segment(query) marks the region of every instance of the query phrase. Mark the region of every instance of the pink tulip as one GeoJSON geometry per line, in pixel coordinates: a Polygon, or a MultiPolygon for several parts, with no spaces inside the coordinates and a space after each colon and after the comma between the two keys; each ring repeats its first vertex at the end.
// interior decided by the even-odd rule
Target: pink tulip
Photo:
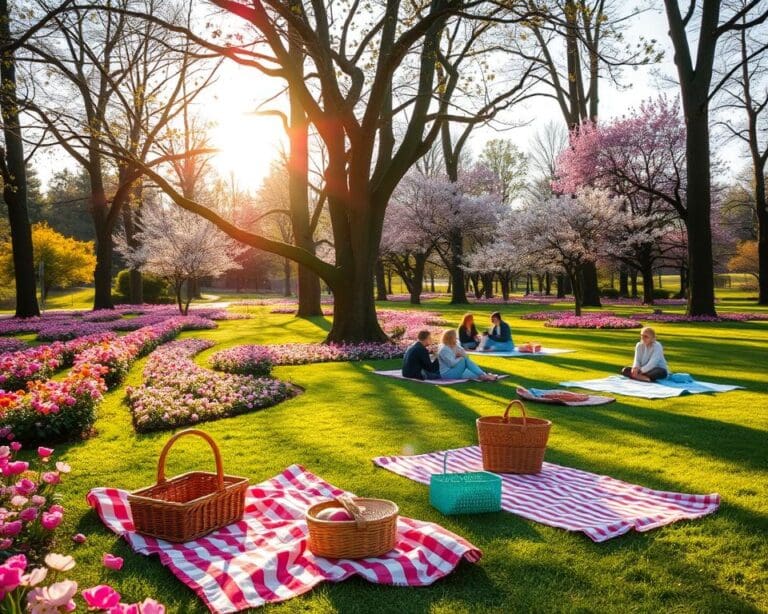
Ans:
{"type": "Polygon", "coordinates": [[[0,565],[0,595],[4,596],[5,593],[15,590],[21,583],[23,570],[15,567],[11,567],[6,564],[4,565],[0,565]]]}
{"type": "Polygon", "coordinates": [[[103,555],[102,562],[105,567],[111,570],[118,571],[122,569],[124,561],[123,558],[113,555],[110,553],[104,553],[103,555]]]}
{"type": "MultiPolygon", "coordinates": [[[[0,550],[8,550],[13,544],[13,540],[9,538],[2,538],[4,539],[0,539],[0,550]]],[[[2,597],[0,597],[0,600],[2,600],[2,597]]]]}
{"type": "Polygon", "coordinates": [[[19,569],[23,572],[25,570],[28,563],[26,556],[22,554],[18,554],[20,555],[15,555],[8,558],[5,563],[6,566],[15,568],[19,569]]]}
{"type": "Polygon", "coordinates": [[[102,610],[108,610],[118,605],[121,597],[120,594],[111,587],[107,585],[99,585],[82,591],[82,595],[87,605],[91,608],[102,610]]]}
{"type": "MultiPolygon", "coordinates": [[[[26,478],[23,478],[14,485],[15,491],[18,494],[24,496],[28,496],[36,490],[36,485],[33,481],[26,478]]],[[[34,503],[35,497],[33,497],[33,505],[34,503]]]]}
{"type": "Polygon", "coordinates": [[[46,472],[42,474],[42,478],[45,483],[53,485],[59,484],[61,480],[60,476],[58,472],[46,472]]]}
{"type": "Polygon", "coordinates": [[[46,447],[40,446],[37,451],[39,456],[42,458],[47,458],[51,456],[54,452],[54,450],[46,447]]]}
{"type": "MultiPolygon", "coordinates": [[[[11,449],[16,452],[20,450],[22,447],[21,443],[17,442],[18,441],[13,441],[10,445],[11,449]]],[[[13,436],[14,435],[10,434],[7,438],[12,440],[13,436]]]]}
{"type": "Polygon", "coordinates": [[[30,507],[23,510],[19,513],[19,518],[26,522],[30,522],[36,519],[38,514],[38,510],[34,507],[30,507]]]}
{"type": "Polygon", "coordinates": [[[55,511],[53,512],[43,512],[42,516],[41,521],[42,526],[47,530],[53,530],[59,526],[63,520],[63,516],[61,512],[55,511]]]}
{"type": "Polygon", "coordinates": [[[10,536],[14,536],[19,534],[23,528],[23,524],[20,520],[16,520],[8,523],[3,526],[1,530],[3,535],[10,536]]]}
{"type": "Polygon", "coordinates": [[[6,464],[3,468],[2,473],[6,476],[17,475],[27,471],[29,467],[29,463],[22,461],[14,461],[6,464]]]}
{"type": "Polygon", "coordinates": [[[64,510],[62,506],[58,504],[50,505],[49,512],[58,512],[63,514],[64,510]]]}
{"type": "Polygon", "coordinates": [[[70,473],[71,469],[70,465],[64,462],[60,461],[58,461],[55,465],[57,470],[61,473],[70,473]]]}
{"type": "Polygon", "coordinates": [[[45,504],[46,502],[46,498],[42,496],[38,495],[34,495],[33,497],[32,495],[31,501],[33,505],[39,507],[45,504]]]}

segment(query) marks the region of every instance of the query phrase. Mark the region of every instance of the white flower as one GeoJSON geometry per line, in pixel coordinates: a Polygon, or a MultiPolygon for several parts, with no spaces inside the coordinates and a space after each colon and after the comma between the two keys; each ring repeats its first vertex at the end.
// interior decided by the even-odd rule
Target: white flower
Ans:
{"type": "Polygon", "coordinates": [[[62,555],[54,553],[50,553],[45,558],[45,562],[48,567],[54,570],[63,572],[71,570],[75,565],[75,561],[73,557],[68,555],[62,555]]]}

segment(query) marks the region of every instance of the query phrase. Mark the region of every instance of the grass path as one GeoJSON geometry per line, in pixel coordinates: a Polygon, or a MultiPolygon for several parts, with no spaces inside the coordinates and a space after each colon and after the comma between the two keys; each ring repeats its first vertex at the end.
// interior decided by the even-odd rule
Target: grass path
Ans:
{"type": "MultiPolygon", "coordinates": [[[[486,554],[479,565],[462,564],[457,572],[432,587],[414,590],[374,586],[355,578],[338,585],[322,585],[308,595],[265,610],[285,612],[350,612],[435,613],[600,611],[605,612],[768,612],[768,322],[655,326],[673,368],[704,380],[745,385],[748,390],[713,396],[698,395],[657,401],[625,398],[608,406],[583,408],[534,406],[531,413],[554,421],[547,460],[657,488],[699,493],[719,492],[724,500],[721,510],[713,516],[595,545],[584,536],[536,524],[507,513],[448,518],[429,507],[427,488],[372,466],[372,456],[405,452],[417,453],[475,443],[475,417],[499,413],[518,385],[542,385],[612,373],[629,361],[638,332],[547,329],[541,323],[521,320],[519,315],[536,307],[505,307],[516,341],[537,340],[550,346],[575,348],[577,353],[534,359],[479,358],[482,367],[512,375],[499,383],[446,388],[426,386],[371,376],[373,368],[395,368],[398,362],[340,363],[277,368],[276,375],[305,387],[305,393],[274,408],[203,425],[219,441],[227,471],[260,482],[296,462],[349,491],[397,500],[403,514],[440,523],[474,542],[486,554]]],[[[79,563],[73,575],[83,587],[107,581],[133,602],[150,595],[167,604],[172,613],[206,612],[201,603],[156,560],[133,555],[125,544],[102,527],[83,499],[90,487],[107,485],[131,489],[153,483],[156,459],[169,433],[134,434],[122,388],[109,393],[100,408],[96,437],[58,450],[74,468],[65,487],[68,529],[85,533],[89,539],[84,546],[60,548],[74,553],[79,563]],[[107,572],[100,564],[101,554],[108,551],[126,558],[121,573],[107,572]]],[[[203,365],[213,351],[242,343],[320,341],[331,324],[327,318],[300,320],[259,308],[257,320],[221,322],[218,330],[184,333],[213,340],[218,345],[196,358],[203,365]]],[[[202,442],[189,441],[170,457],[169,474],[212,466],[212,460],[202,442]]],[[[457,324],[463,312],[436,300],[425,305],[457,324]]],[[[132,368],[126,384],[140,384],[143,359],[132,368]]],[[[746,306],[734,300],[723,307],[742,311],[746,306]]],[[[474,307],[482,320],[494,308],[474,307]]],[[[609,308],[622,314],[634,308],[609,308]]],[[[393,302],[387,308],[407,307],[393,302]]]]}

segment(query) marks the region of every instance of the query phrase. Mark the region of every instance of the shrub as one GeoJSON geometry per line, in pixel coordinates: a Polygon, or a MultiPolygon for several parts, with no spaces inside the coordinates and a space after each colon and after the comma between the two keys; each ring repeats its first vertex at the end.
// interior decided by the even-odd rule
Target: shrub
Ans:
{"type": "Polygon", "coordinates": [[[600,289],[600,296],[607,298],[615,299],[619,298],[620,294],[618,290],[612,287],[604,287],[600,289]]]}
{"type": "Polygon", "coordinates": [[[671,292],[668,290],[661,288],[654,288],[653,293],[653,299],[666,299],[670,298],[671,292]]]}
{"type": "MultiPolygon", "coordinates": [[[[146,303],[166,303],[172,300],[170,293],[170,286],[166,281],[154,275],[147,273],[142,273],[143,287],[143,298],[146,303]]],[[[120,271],[117,275],[115,283],[115,290],[121,300],[127,300],[130,295],[130,272],[127,268],[120,271]]]]}

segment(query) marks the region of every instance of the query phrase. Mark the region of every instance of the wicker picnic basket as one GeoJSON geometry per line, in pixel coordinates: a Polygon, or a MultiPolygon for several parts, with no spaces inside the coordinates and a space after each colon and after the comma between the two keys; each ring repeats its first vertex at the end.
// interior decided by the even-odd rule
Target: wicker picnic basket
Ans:
{"type": "Polygon", "coordinates": [[[380,556],[392,550],[395,546],[397,538],[397,523],[399,508],[394,502],[381,499],[341,497],[334,499],[315,504],[307,510],[306,519],[309,530],[308,548],[314,555],[330,558],[356,559],[380,556]],[[323,520],[316,517],[317,513],[327,508],[342,506],[355,520],[343,521],[323,520]]]}
{"type": "Polygon", "coordinates": [[[248,484],[247,478],[224,475],[221,456],[217,445],[207,433],[193,428],[176,433],[165,445],[159,457],[156,484],[130,493],[128,497],[136,532],[174,542],[183,542],[199,538],[217,529],[240,520],[243,516],[245,495],[248,484]],[[212,449],[216,465],[216,473],[202,472],[189,472],[169,479],[165,477],[166,458],[171,447],[180,437],[195,435],[206,440],[212,449]]]}
{"type": "Polygon", "coordinates": [[[501,477],[488,472],[477,472],[447,473],[447,461],[449,452],[445,452],[443,461],[443,474],[431,474],[429,492],[430,504],[445,515],[485,513],[499,511],[501,507],[501,477]]]}
{"type": "Polygon", "coordinates": [[[513,400],[507,406],[503,416],[479,417],[476,422],[479,442],[482,452],[483,468],[487,471],[502,473],[531,474],[540,472],[545,454],[549,432],[552,424],[549,420],[527,417],[524,404],[518,400],[513,400]],[[509,417],[509,410],[514,405],[519,405],[522,417],[509,417]]]}

